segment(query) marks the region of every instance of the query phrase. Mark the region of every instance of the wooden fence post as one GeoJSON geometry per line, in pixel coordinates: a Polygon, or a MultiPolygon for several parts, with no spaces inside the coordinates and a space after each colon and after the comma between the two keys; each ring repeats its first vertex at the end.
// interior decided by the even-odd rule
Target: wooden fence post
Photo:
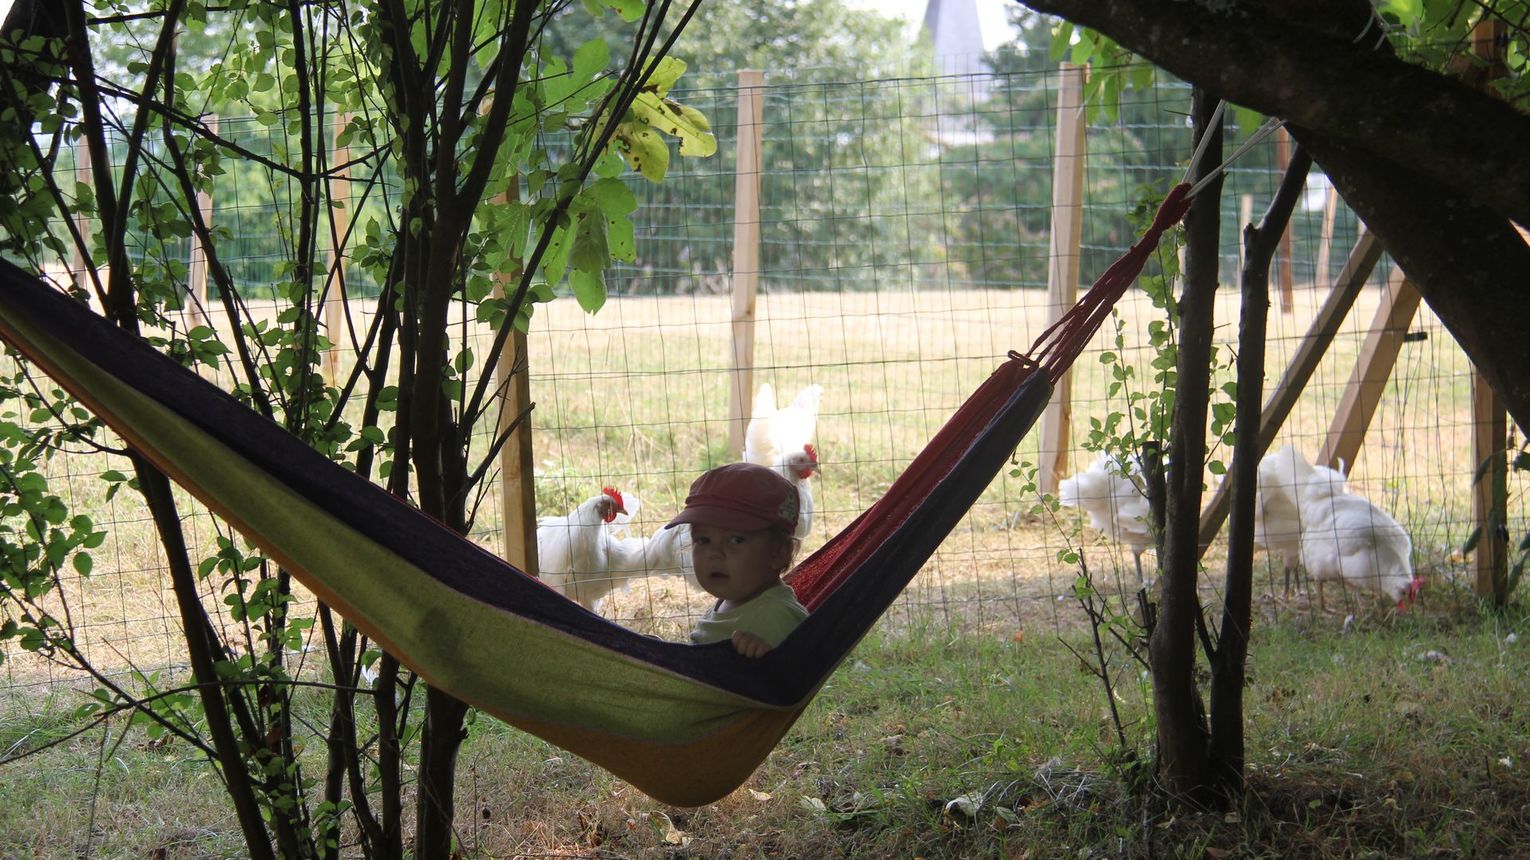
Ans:
{"type": "Polygon", "coordinates": [[[1320,237],[1320,243],[1314,276],[1313,286],[1328,285],[1332,243],[1339,197],[1336,187],[1330,183],[1326,195],[1320,237]]]}
{"type": "Polygon", "coordinates": [[[745,432],[752,408],[754,359],[754,328],[760,257],[760,172],[763,137],[763,71],[741,69],[738,73],[738,121],[736,143],[734,243],[732,274],[732,370],[729,391],[729,451],[742,457],[745,432]]]}
{"type": "MultiPolygon", "coordinates": [[[[1053,190],[1048,264],[1048,325],[1056,323],[1064,313],[1076,303],[1079,278],[1083,196],[1087,154],[1085,113],[1082,95],[1087,68],[1064,62],[1059,67],[1058,100],[1053,173],[1053,190]]],[[[1071,369],[1061,377],[1043,414],[1038,467],[1038,488],[1042,493],[1056,494],[1061,477],[1069,471],[1071,408],[1071,369]]]]}
{"type": "MultiPolygon", "coordinates": [[[[1294,310],[1294,283],[1291,229],[1289,220],[1279,239],[1277,258],[1277,268],[1281,311],[1285,314],[1292,314],[1294,310]]],[[[1276,156],[1278,173],[1283,176],[1289,167],[1291,156],[1290,134],[1281,126],[1275,133],[1276,156]]]]}
{"type": "MultiPolygon", "coordinates": [[[[1478,596],[1491,599],[1496,606],[1501,606],[1507,601],[1507,447],[1508,427],[1505,407],[1475,366],[1472,371],[1473,439],[1474,475],[1481,475],[1473,486],[1474,523],[1481,533],[1475,550],[1475,590],[1478,596]],[[1481,465],[1490,461],[1491,465],[1484,470],[1481,465]]],[[[1508,73],[1503,58],[1504,47],[1500,40],[1506,29],[1504,21],[1484,15],[1471,32],[1471,52],[1484,61],[1478,73],[1480,89],[1488,90],[1492,80],[1508,73]]]]}
{"type": "MultiPolygon", "coordinates": [[[[534,478],[534,451],[529,413],[531,406],[529,349],[526,333],[513,330],[496,363],[496,390],[500,393],[501,405],[496,423],[496,433],[502,435],[522,414],[527,417],[510,435],[500,451],[502,532],[503,558],[534,576],[539,574],[536,540],[536,504],[534,478]]],[[[502,299],[517,285],[521,272],[494,274],[494,297],[502,299]]],[[[513,178],[499,201],[507,202],[518,198],[518,182],[513,178]]],[[[507,318],[502,324],[514,328],[514,320],[507,318]]]]}
{"type": "MultiPolygon", "coordinates": [[[[341,352],[347,330],[346,307],[346,279],[344,273],[346,254],[343,245],[350,222],[351,189],[348,167],[335,172],[328,184],[331,203],[329,208],[331,241],[327,261],[326,287],[324,301],[324,325],[330,344],[323,355],[323,374],[330,384],[338,384],[341,352]]],[[[334,117],[331,168],[350,162],[349,146],[340,142],[341,135],[349,123],[349,113],[337,112],[334,117]]]]}
{"type": "MultiPolygon", "coordinates": [[[[208,270],[206,249],[199,236],[193,232],[188,262],[187,295],[188,310],[190,317],[196,324],[211,327],[212,323],[208,311],[208,294],[207,290],[208,270]]],[[[211,230],[213,219],[213,198],[210,188],[196,192],[196,200],[203,224],[211,230]]],[[[219,126],[219,117],[215,114],[208,114],[205,119],[205,124],[211,134],[217,135],[219,126]]]]}
{"type": "MultiPolygon", "coordinates": [[[[80,244],[75,246],[69,266],[69,274],[74,284],[94,299],[96,293],[91,284],[87,269],[87,250],[90,246],[92,235],[91,218],[77,212],[75,216],[75,224],[80,236],[80,244]]],[[[75,182],[89,187],[94,187],[91,156],[86,139],[83,134],[72,146],[75,159],[75,182]]]]}

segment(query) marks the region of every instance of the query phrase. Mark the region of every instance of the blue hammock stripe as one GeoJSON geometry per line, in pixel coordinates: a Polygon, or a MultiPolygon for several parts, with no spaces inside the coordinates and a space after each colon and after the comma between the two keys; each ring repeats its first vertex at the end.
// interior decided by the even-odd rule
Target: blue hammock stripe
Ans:
{"type": "Polygon", "coordinates": [[[834,590],[813,595],[811,616],[781,646],[759,661],[746,661],[725,644],[697,647],[638,634],[589,612],[378,487],[322,456],[276,424],[34,276],[0,260],[0,334],[149,459],[430,684],[606,768],[657,799],[683,806],[710,803],[744,783],[838,665],[904,588],[1004,466],[1051,396],[1047,377],[1022,360],[1003,361],[882,499],[798,568],[813,576],[835,566],[834,590]]]}

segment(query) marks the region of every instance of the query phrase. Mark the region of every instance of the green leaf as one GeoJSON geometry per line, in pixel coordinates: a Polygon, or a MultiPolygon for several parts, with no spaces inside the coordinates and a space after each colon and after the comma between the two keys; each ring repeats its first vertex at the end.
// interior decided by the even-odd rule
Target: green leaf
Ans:
{"type": "Polygon", "coordinates": [[[576,272],[598,273],[608,265],[610,260],[610,249],[607,242],[606,219],[598,212],[582,212],[579,217],[569,258],[569,263],[576,272]]]}
{"type": "Polygon", "coordinates": [[[704,157],[714,154],[717,148],[715,136],[711,134],[709,124],[700,111],[644,90],[632,104],[631,113],[636,121],[679,140],[681,155],[704,157]]]}
{"type": "Polygon", "coordinates": [[[591,314],[598,312],[606,301],[606,288],[600,271],[590,272],[576,269],[570,273],[570,282],[573,288],[575,297],[582,309],[591,314]]]}
{"type": "Polygon", "coordinates": [[[636,21],[644,14],[645,6],[642,0],[604,0],[604,2],[595,5],[611,9],[623,20],[630,23],[636,21]]]}
{"type": "Polygon", "coordinates": [[[629,219],[623,215],[608,221],[607,228],[607,240],[612,257],[626,262],[633,262],[636,258],[635,224],[629,219]]]}
{"type": "Polygon", "coordinates": [[[662,138],[653,129],[638,127],[628,130],[620,126],[615,139],[621,153],[631,167],[653,183],[662,182],[667,172],[669,160],[669,151],[662,138]]]}
{"type": "Polygon", "coordinates": [[[605,70],[610,60],[609,45],[602,39],[596,38],[584,43],[574,52],[572,73],[574,81],[581,85],[605,70]]]}
{"type": "Polygon", "coordinates": [[[619,179],[605,178],[591,184],[584,193],[609,215],[623,215],[637,210],[637,200],[631,189],[619,179]]]}

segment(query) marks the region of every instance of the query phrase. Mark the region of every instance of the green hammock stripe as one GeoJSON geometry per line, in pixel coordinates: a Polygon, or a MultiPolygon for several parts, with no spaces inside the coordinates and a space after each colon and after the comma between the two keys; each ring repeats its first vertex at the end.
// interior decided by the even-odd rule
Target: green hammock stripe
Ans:
{"type": "Polygon", "coordinates": [[[874,505],[799,565],[791,582],[813,611],[785,642],[758,661],[739,657],[729,645],[691,646],[642,636],[591,614],[313,450],[223,392],[37,279],[0,259],[0,336],[11,341],[167,474],[228,520],[329,604],[435,686],[597,764],[659,800],[680,805],[708,804],[744,783],[832,672],[919,570],[1005,464],[1050,397],[1049,379],[1032,362],[1013,354],[984,381],[874,505]]]}
{"type": "Polygon", "coordinates": [[[8,339],[28,345],[24,350],[114,427],[131,429],[128,441],[215,511],[227,516],[254,542],[349,619],[432,684],[508,721],[529,720],[663,744],[690,743],[715,733],[761,703],[702,684],[466,597],[361,535],[152,400],[126,386],[17,315],[5,313],[8,339]],[[581,691],[567,698],[546,693],[561,688],[581,691]]]}

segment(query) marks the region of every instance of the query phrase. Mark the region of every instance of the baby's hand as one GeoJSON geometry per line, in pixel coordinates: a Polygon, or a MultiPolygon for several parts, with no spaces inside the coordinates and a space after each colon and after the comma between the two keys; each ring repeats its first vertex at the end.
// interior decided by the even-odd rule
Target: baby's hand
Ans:
{"type": "Polygon", "coordinates": [[[765,640],[758,635],[741,630],[737,630],[732,633],[731,641],[737,652],[743,656],[750,658],[758,658],[763,656],[771,650],[772,646],[765,640]]]}

